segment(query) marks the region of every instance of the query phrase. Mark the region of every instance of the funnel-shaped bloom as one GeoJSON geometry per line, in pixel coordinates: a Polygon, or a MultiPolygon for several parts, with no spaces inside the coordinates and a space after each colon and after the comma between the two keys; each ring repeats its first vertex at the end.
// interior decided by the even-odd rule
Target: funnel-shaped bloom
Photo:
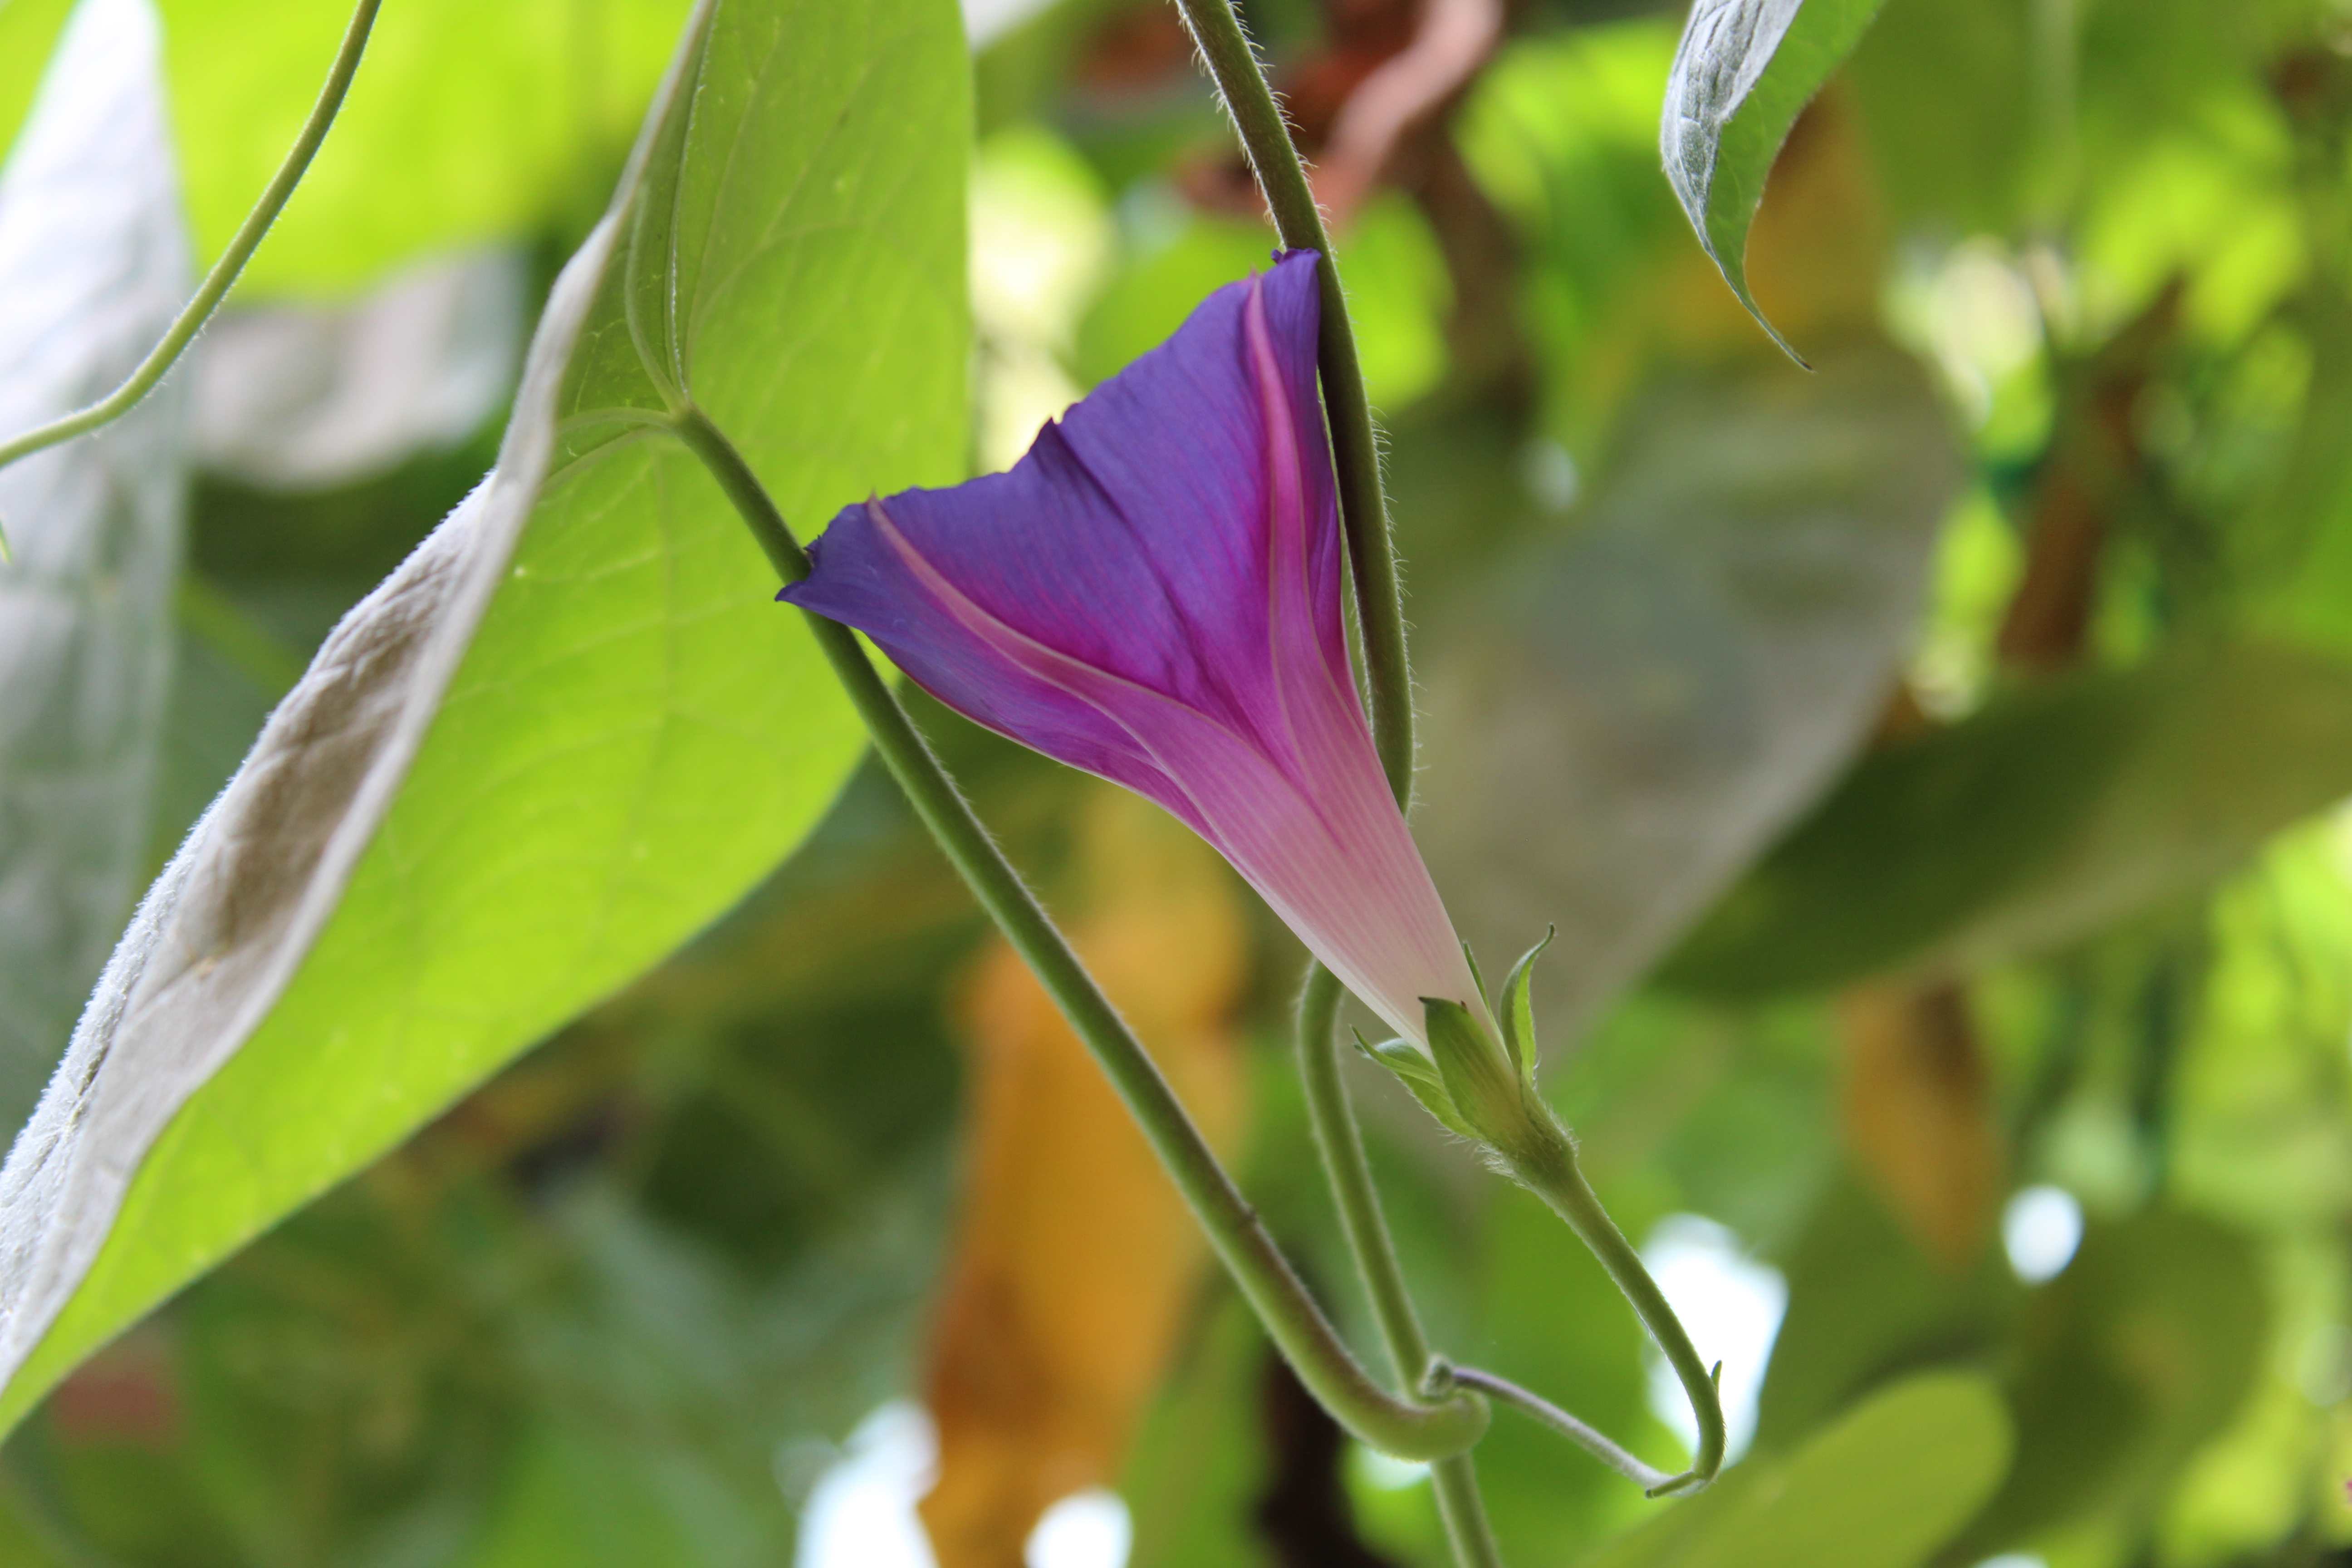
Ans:
{"type": "Polygon", "coordinates": [[[1315,254],[1291,252],[1265,275],[1218,289],[1174,335],[1046,427],[1013,469],[943,490],[912,490],[845,510],[813,550],[814,573],[781,598],[866,632],[918,683],[963,715],[1060,761],[1129,786],[1176,815],[1218,848],[1328,968],[1401,1034],[1426,1045],[1423,996],[1484,1007],[1449,920],[1384,780],[1350,671],[1341,623],[1341,558],[1334,487],[1315,376],[1319,301],[1315,254]]]}

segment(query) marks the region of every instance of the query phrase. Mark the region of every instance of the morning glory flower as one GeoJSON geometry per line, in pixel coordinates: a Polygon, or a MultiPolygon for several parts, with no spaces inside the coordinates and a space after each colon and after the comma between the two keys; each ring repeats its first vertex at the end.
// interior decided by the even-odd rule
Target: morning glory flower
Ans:
{"type": "Polygon", "coordinates": [[[1217,289],[1172,336],[1046,426],[1013,469],[945,489],[908,491],[845,509],[812,549],[813,574],[778,596],[866,633],[922,688],[970,719],[1059,761],[1127,786],[1174,814],[1215,847],[1342,983],[1423,1056],[1431,1042],[1427,998],[1470,1014],[1485,1038],[1500,1040],[1468,962],[1382,773],[1351,671],[1341,620],[1342,562],[1335,489],[1315,376],[1319,301],[1315,252],[1282,254],[1268,273],[1217,289]]]}

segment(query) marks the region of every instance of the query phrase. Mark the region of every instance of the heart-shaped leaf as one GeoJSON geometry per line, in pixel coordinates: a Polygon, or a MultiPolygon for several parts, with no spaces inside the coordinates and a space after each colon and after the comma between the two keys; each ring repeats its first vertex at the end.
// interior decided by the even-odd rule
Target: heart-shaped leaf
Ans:
{"type": "Polygon", "coordinates": [[[860,748],[856,723],[797,619],[772,605],[772,574],[714,483],[663,429],[664,384],[683,388],[729,430],[788,515],[812,521],[869,491],[952,479],[963,458],[968,340],[962,245],[970,68],[950,0],[702,0],[606,218],[563,273],[535,339],[497,471],[332,636],[141,909],[75,1036],[66,1065],[0,1176],[0,1426],[83,1355],[244,1240],[379,1153],[530,1043],[662,956],[778,863],[824,809],[860,748]]]}

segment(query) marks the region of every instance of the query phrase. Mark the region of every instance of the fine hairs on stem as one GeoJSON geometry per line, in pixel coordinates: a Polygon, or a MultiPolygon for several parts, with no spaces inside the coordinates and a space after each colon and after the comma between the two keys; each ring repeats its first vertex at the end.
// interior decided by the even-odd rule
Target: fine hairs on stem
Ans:
{"type": "MultiPolygon", "coordinates": [[[[881,759],[933,837],[1003,934],[1038,978],[1113,1083],[1243,1295],[1307,1388],[1353,1436],[1401,1458],[1441,1460],[1466,1450],[1484,1433],[1489,1415],[1482,1399],[1464,1389],[1432,1403],[1391,1394],[1356,1361],[1197,1129],[1169,1085],[963,798],[851,631],[837,623],[809,614],[806,623],[865,722],[881,759]]],[[[798,582],[811,570],[806,553],[740,452],[699,409],[688,403],[673,411],[670,429],[715,478],[785,583],[798,582]]]]}
{"type": "Polygon", "coordinates": [[[1318,252],[1322,309],[1318,358],[1333,452],[1341,522],[1350,561],[1372,727],[1385,775],[1401,805],[1409,804],[1416,746],[1402,595],[1380,468],[1379,443],[1336,261],[1303,162],[1230,0],[1177,0],[1178,6],[1223,99],[1286,247],[1318,252]]]}
{"type": "MultiPolygon", "coordinates": [[[[1324,311],[1318,357],[1362,643],[1370,716],[1382,764],[1400,808],[1410,807],[1414,749],[1410,669],[1403,630],[1401,588],[1379,468],[1377,438],[1334,258],[1304,164],[1231,0],[1176,0],[1234,125],[1285,246],[1320,253],[1324,311]]],[[[1319,966],[1311,971],[1299,1012],[1299,1057],[1318,1148],[1356,1265],[1399,1376],[1410,1383],[1434,1369],[1385,1224],[1338,1066],[1335,1024],[1340,986],[1319,966]]],[[[1560,1159],[1521,1173],[1601,1259],[1672,1363],[1692,1404],[1702,1438],[1690,1472],[1671,1479],[1643,1464],[1591,1428],[1530,1394],[1514,1401],[1655,1493],[1706,1484],[1721,1467],[1724,1428],[1718,1391],[1664,1298],[1599,1203],[1564,1143],[1560,1159]]],[[[1494,1560],[1467,1454],[1439,1466],[1439,1496],[1458,1563],[1494,1560]]],[[[1482,1386],[1460,1373],[1444,1386],[1482,1386]]]]}
{"type": "MultiPolygon", "coordinates": [[[[0,443],[0,469],[35,453],[103,426],[129,412],[155,387],[191,344],[225,298],[300,182],[339,112],[361,59],[383,0],[360,0],[346,28],[324,85],[292,147],[257,202],[192,298],[152,350],[115,391],[95,404],[0,443]]],[[[5,531],[0,531],[0,563],[9,559],[5,531]]]]}
{"type": "MultiPolygon", "coordinates": [[[[1396,1375],[1405,1387],[1437,1386],[1431,1375],[1444,1363],[1433,1361],[1383,1215],[1357,1123],[1340,1074],[1340,1058],[1334,1047],[1336,1016],[1343,988],[1329,971],[1313,964],[1299,1006],[1297,1049],[1311,1130],[1341,1220],[1342,1231],[1396,1375]]],[[[1460,1568],[1499,1568],[1501,1558],[1488,1524],[1472,1458],[1467,1452],[1433,1464],[1433,1489],[1453,1555],[1460,1568]]]]}
{"type": "MultiPolygon", "coordinates": [[[[1410,670],[1400,585],[1380,468],[1378,440],[1338,268],[1302,160],[1230,0],[1177,0],[1181,13],[1227,108],[1286,247],[1318,251],[1322,304],[1318,359],[1362,652],[1370,716],[1386,781],[1401,809],[1410,806],[1415,744],[1410,670]]],[[[1341,988],[1319,964],[1311,970],[1299,1016],[1300,1063],[1319,1156],[1340,1212],[1349,1250],[1398,1377],[1408,1389],[1419,1384],[1431,1356],[1383,1219],[1339,1067],[1333,1026],[1341,988]]],[[[1466,1452],[1433,1465],[1433,1489],[1456,1568],[1500,1568],[1501,1557],[1490,1530],[1471,1458],[1466,1452]]]]}

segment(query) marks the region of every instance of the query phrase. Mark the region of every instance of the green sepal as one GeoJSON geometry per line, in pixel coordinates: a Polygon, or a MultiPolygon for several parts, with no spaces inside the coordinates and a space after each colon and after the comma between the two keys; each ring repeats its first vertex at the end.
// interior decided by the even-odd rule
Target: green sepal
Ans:
{"type": "Polygon", "coordinates": [[[1492,995],[1488,991],[1470,944],[1465,941],[1459,943],[1464,957],[1480,997],[1492,1011],[1492,995]]]}
{"type": "Polygon", "coordinates": [[[1360,1033],[1352,1030],[1359,1049],[1395,1075],[1432,1115],[1450,1131],[1466,1138],[1477,1137],[1456,1111],[1433,1062],[1407,1040],[1392,1039],[1375,1045],[1366,1042],[1360,1033]]]}
{"type": "Polygon", "coordinates": [[[1509,1142],[1524,1119],[1521,1093],[1501,1045],[1491,1038],[1478,1018],[1464,1004],[1447,999],[1423,997],[1432,1058],[1445,1092],[1458,1113],[1482,1142],[1500,1145],[1509,1142]]]}
{"type": "Polygon", "coordinates": [[[1507,978],[1500,1017],[1505,1047],[1524,1084],[1531,1090],[1536,1087],[1539,1056],[1531,1004],[1531,984],[1534,963],[1556,937],[1556,926],[1548,926],[1546,935],[1517,961],[1507,978]]]}

